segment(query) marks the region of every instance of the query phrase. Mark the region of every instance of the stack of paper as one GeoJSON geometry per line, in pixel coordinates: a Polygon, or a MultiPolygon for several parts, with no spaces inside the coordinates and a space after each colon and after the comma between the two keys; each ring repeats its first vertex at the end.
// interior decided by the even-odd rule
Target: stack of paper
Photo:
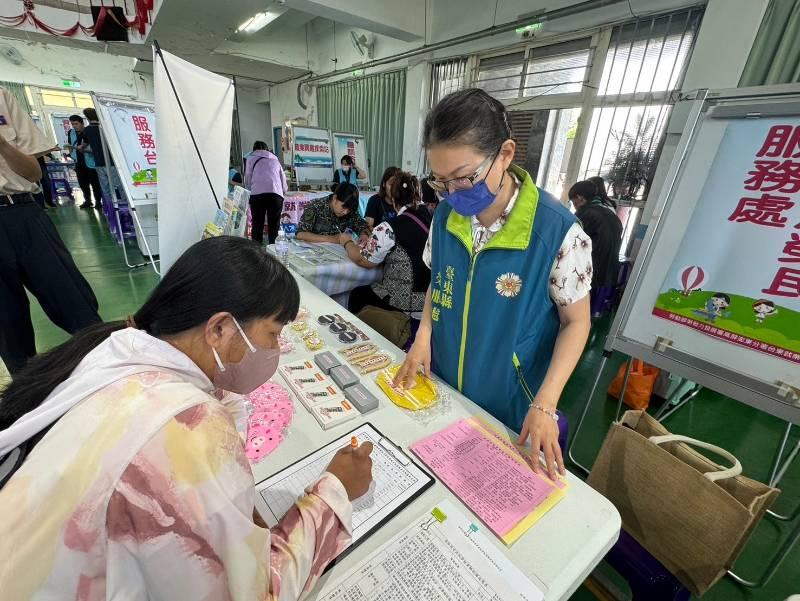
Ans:
{"type": "Polygon", "coordinates": [[[506,439],[475,417],[460,421],[412,445],[411,449],[438,477],[456,495],[507,545],[512,544],[565,495],[567,484],[564,480],[552,481],[545,476],[534,473],[523,455],[506,439]]]}

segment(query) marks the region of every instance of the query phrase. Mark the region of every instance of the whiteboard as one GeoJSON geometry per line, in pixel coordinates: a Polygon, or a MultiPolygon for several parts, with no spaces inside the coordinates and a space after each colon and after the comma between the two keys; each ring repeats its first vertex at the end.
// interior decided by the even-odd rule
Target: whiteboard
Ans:
{"type": "Polygon", "coordinates": [[[93,100],[101,124],[103,136],[108,154],[112,157],[129,202],[134,206],[157,204],[157,184],[158,178],[155,141],[156,137],[156,125],[155,110],[152,104],[92,94],[93,100]]]}
{"type": "MultiPolygon", "coordinates": [[[[779,86],[771,93],[756,88],[706,94],[703,90],[690,103],[687,122],[656,206],[643,247],[606,343],[606,351],[618,350],[637,357],[781,418],[800,423],[800,404],[789,387],[800,388],[800,368],[797,363],[738,345],[654,315],[653,310],[666,282],[674,275],[674,263],[684,245],[692,243],[687,238],[687,230],[691,230],[696,211],[718,155],[726,150],[724,144],[735,137],[726,134],[749,125],[752,120],[769,119],[779,116],[785,120],[800,124],[800,86],[779,86]]],[[[789,237],[794,223],[800,221],[800,201],[788,228],[774,228],[775,248],[780,248],[783,239],[789,237]]],[[[713,250],[715,231],[709,227],[705,243],[713,250]]],[[[743,265],[730,265],[732,272],[747,277],[743,265]]],[[[731,202],[729,197],[719,201],[731,202]]]]}

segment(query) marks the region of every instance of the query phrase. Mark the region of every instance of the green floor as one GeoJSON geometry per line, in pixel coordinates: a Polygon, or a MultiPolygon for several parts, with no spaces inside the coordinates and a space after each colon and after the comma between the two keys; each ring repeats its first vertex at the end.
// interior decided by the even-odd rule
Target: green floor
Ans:
{"type": "MultiPolygon", "coordinates": [[[[150,267],[129,271],[124,264],[122,252],[110,235],[103,217],[93,211],[82,211],[68,204],[50,213],[76,262],[91,284],[100,302],[100,312],[105,319],[120,319],[136,311],[158,279],[150,267]]],[[[727,449],[735,454],[743,464],[746,475],[764,481],[767,477],[772,458],[780,441],[784,425],[779,420],[709,391],[704,391],[689,405],[667,420],[666,425],[671,431],[702,439],[727,449]]],[[[711,601],[734,601],[751,599],[780,601],[792,594],[800,594],[800,545],[796,545],[768,586],[753,592],[742,588],[725,578],[703,598],[711,601]]],[[[604,321],[598,325],[580,365],[565,390],[560,407],[566,414],[573,429],[577,422],[600,360],[603,340],[609,324],[604,321]]],[[[622,359],[614,356],[601,381],[598,394],[576,448],[576,459],[590,465],[599,448],[616,407],[603,393],[622,359]]],[[[767,518],[759,527],[736,565],[736,571],[749,579],[756,579],[789,531],[788,525],[767,518]]],[[[789,470],[782,483],[783,493],[775,507],[786,514],[800,503],[800,459],[789,470]]],[[[51,324],[34,301],[33,312],[39,350],[44,350],[64,340],[66,335],[51,324]]],[[[581,601],[595,599],[584,587],[572,598],[581,601]]],[[[791,443],[797,441],[799,428],[795,428],[791,443]]]]}

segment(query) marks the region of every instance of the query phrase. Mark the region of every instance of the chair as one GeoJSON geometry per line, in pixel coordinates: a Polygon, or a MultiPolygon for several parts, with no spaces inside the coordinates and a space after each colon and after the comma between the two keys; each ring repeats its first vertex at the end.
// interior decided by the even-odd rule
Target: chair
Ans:
{"type": "Polygon", "coordinates": [[[622,529],[619,539],[606,556],[605,561],[615,569],[628,583],[631,589],[633,601],[690,601],[691,593],[656,559],[630,535],[622,529]]]}

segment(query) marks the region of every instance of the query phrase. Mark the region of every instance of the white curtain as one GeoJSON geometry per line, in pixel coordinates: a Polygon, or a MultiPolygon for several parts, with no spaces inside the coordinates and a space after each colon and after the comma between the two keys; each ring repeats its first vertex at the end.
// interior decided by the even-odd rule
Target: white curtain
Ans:
{"type": "Polygon", "coordinates": [[[205,225],[214,218],[217,208],[213,193],[221,205],[227,193],[228,169],[234,96],[233,82],[228,78],[209,72],[162,50],[163,60],[154,52],[154,84],[159,174],[158,204],[161,269],[163,274],[188,247],[200,240],[205,225]],[[195,148],[178,102],[179,98],[199,150],[199,157],[195,148]],[[167,74],[167,69],[175,88],[174,92],[167,74]],[[208,179],[203,169],[203,163],[208,174],[208,179]]]}

